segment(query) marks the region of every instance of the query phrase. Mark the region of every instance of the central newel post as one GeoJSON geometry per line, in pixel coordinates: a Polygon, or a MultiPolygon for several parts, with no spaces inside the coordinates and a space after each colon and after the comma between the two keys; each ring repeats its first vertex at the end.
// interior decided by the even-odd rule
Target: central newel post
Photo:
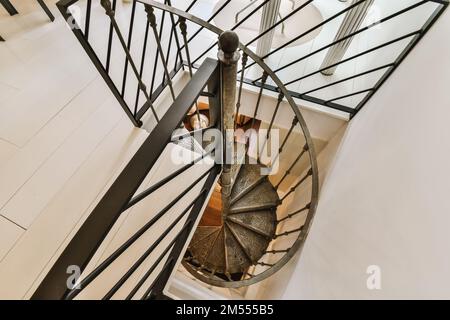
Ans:
{"type": "Polygon", "coordinates": [[[218,58],[221,63],[221,83],[222,111],[224,142],[223,170],[221,178],[222,209],[222,215],[227,214],[229,207],[232,183],[231,178],[231,165],[234,158],[234,115],[236,103],[237,67],[237,63],[241,57],[237,50],[239,45],[239,39],[236,33],[231,31],[224,31],[219,38],[219,47],[218,58]]]}

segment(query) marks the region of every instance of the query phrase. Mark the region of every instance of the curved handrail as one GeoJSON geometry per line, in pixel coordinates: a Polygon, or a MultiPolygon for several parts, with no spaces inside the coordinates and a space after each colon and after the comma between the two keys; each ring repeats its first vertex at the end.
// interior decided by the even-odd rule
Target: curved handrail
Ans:
{"type": "MultiPolygon", "coordinates": [[[[262,68],[277,86],[286,99],[295,115],[302,130],[308,149],[312,181],[311,188],[311,200],[307,217],[299,236],[286,254],[270,268],[256,275],[251,278],[238,281],[228,282],[224,286],[224,282],[204,277],[200,274],[194,275],[200,278],[213,285],[232,287],[239,287],[251,285],[270,276],[282,268],[293,256],[296,252],[301,251],[309,231],[317,208],[319,188],[319,180],[318,169],[315,150],[312,138],[298,107],[282,82],[266,63],[252,51],[243,44],[239,42],[239,49],[243,52],[262,68]]],[[[188,20],[218,35],[222,34],[223,30],[193,15],[173,7],[151,0],[137,0],[137,2],[157,8],[188,20]]]]}

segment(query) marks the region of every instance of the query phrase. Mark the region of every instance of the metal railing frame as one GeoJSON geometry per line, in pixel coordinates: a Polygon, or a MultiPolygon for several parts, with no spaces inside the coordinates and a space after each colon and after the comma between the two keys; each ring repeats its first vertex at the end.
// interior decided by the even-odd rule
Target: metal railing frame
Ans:
{"type": "MultiPolygon", "coordinates": [[[[80,0],[60,0],[56,5],[65,19],[76,24],[72,31],[117,100],[134,125],[141,126],[143,117],[149,109],[159,123],[102,199],[71,241],[33,295],[33,299],[72,299],[80,292],[66,289],[66,266],[76,264],[84,269],[118,217],[125,211],[195,164],[199,159],[185,166],[136,196],[135,192],[151,169],[164,148],[171,140],[171,134],[200,95],[209,97],[211,109],[217,119],[221,120],[223,98],[223,81],[218,72],[218,62],[207,57],[200,66],[199,61],[218,45],[218,40],[192,60],[189,53],[189,45],[204,29],[221,36],[224,31],[210,23],[227,5],[228,0],[205,21],[187,12],[197,3],[193,0],[185,12],[172,7],[170,0],[166,0],[162,3],[150,0],[133,0],[129,30],[126,40],[115,19],[116,0],[99,0],[110,20],[106,61],[103,63],[89,42],[92,1],[87,0],[84,32],[77,24],[68,8],[80,0]],[[140,65],[135,62],[130,52],[132,43],[135,12],[137,4],[144,5],[147,13],[147,22],[140,65]],[[126,54],[120,91],[109,74],[114,34],[119,41],[119,48],[126,54]],[[145,62],[147,39],[151,29],[157,44],[157,52],[153,65],[152,79],[149,90],[142,78],[145,62]],[[152,103],[169,87],[174,102],[171,108],[173,112],[167,113],[159,120],[152,103]],[[136,97],[133,108],[125,101],[126,81],[130,66],[138,82],[136,97]],[[192,79],[177,97],[174,92],[171,81],[186,66],[192,79]],[[163,32],[166,13],[170,19],[170,35],[168,48],[162,48],[160,36],[163,32]],[[155,74],[159,61],[163,64],[164,72],[160,85],[156,85],[155,74]],[[188,38],[185,21],[200,27],[188,38]],[[172,47],[176,47],[174,67],[170,68],[167,63],[172,47]],[[155,9],[162,11],[162,18],[158,32],[155,9]],[[139,106],[139,94],[145,95],[146,101],[139,106]],[[178,37],[177,26],[180,27],[183,45],[178,37]],[[185,50],[187,61],[182,58],[185,50]]],[[[312,3],[313,0],[306,2],[246,44],[239,43],[238,47],[242,54],[242,67],[237,81],[239,85],[237,111],[241,103],[243,84],[259,87],[257,103],[254,110],[255,120],[264,90],[280,93],[279,94],[265,142],[269,139],[274,120],[282,101],[286,101],[294,116],[291,126],[278,151],[277,158],[283,152],[293,132],[299,127],[306,141],[300,153],[277,184],[277,189],[301,158],[308,154],[309,167],[289,191],[284,194],[281,201],[291,197],[299,187],[310,181],[311,195],[307,205],[277,220],[277,224],[285,223],[298,214],[307,214],[302,226],[275,233],[274,239],[295,234],[297,238],[289,249],[267,250],[267,254],[284,254],[275,264],[260,260],[257,265],[269,268],[242,280],[227,282],[212,279],[196,271],[188,270],[197,277],[210,284],[229,287],[238,287],[250,285],[268,277],[279,270],[303,247],[317,207],[319,186],[317,162],[313,142],[308,129],[294,98],[319,104],[348,113],[353,118],[379,89],[441,15],[448,5],[449,0],[430,0],[422,1],[382,19],[274,70],[267,65],[264,60],[292,43],[340,16],[367,0],[358,1],[260,58],[248,48],[250,44],[312,3]],[[300,93],[288,90],[286,86],[323,71],[319,70],[288,82],[282,82],[276,73],[384,22],[388,21],[429,2],[436,3],[440,5],[422,28],[359,53],[324,69],[334,67],[406,39],[412,38],[398,58],[394,61],[300,93]],[[314,92],[385,69],[385,73],[373,87],[325,100],[310,95],[314,92]],[[335,102],[358,94],[367,94],[355,109],[335,102]],[[256,64],[262,71],[261,77],[256,79],[246,79],[244,71],[256,64]],[[247,59],[254,61],[247,65],[247,59]]],[[[145,299],[163,297],[168,280],[180,261],[196,220],[204,205],[207,195],[221,169],[220,165],[216,165],[200,178],[207,177],[201,193],[182,214],[188,216],[184,227],[145,275],[146,279],[153,272],[158,264],[167,256],[163,269],[141,298],[145,299]]],[[[270,0],[265,0],[230,29],[234,30],[264,6],[270,0]]],[[[127,278],[119,280],[105,297],[110,299],[127,278]]],[[[87,285],[104,269],[99,268],[83,284],[87,285]]],[[[122,252],[139,237],[139,233],[121,248],[122,252]]],[[[133,298],[140,287],[134,289],[127,298],[133,298]]],[[[222,121],[213,121],[223,131],[222,121]]],[[[171,202],[171,206],[181,198],[181,194],[171,202]]],[[[146,281],[141,279],[140,286],[146,281]]],[[[158,245],[158,241],[150,249],[158,245]]]]}

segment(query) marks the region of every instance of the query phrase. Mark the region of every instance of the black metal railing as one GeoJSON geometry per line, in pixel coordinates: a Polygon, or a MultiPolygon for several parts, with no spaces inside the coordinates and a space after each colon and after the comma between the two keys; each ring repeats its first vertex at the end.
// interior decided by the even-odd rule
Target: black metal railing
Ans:
{"type": "Polygon", "coordinates": [[[160,25],[156,25],[156,18],[152,12],[146,13],[146,21],[136,19],[137,2],[133,1],[130,13],[128,29],[124,27],[120,20],[122,17],[116,0],[101,0],[96,1],[88,0],[83,4],[78,0],[61,0],[57,4],[59,10],[71,27],[73,32],[84,49],[127,115],[135,126],[141,126],[144,115],[150,110],[157,124],[164,113],[158,113],[153,104],[167,86],[174,101],[176,97],[171,82],[177,73],[184,68],[181,56],[179,38],[174,26],[171,30],[167,45],[163,48],[163,42],[159,38],[164,32],[165,16],[161,21],[160,25]],[[96,25],[96,30],[92,24],[92,12],[99,9],[100,5],[108,17],[107,26],[96,25]],[[68,9],[75,5],[85,6],[84,17],[84,24],[68,9]],[[96,35],[107,30],[107,35],[106,51],[98,49],[96,35]],[[147,51],[154,45],[158,45],[158,49],[153,61],[149,61],[147,51]],[[123,58],[123,70],[113,54],[118,52],[123,58]],[[138,21],[141,25],[139,31],[144,33],[141,35],[135,35],[138,21]],[[164,75],[158,79],[159,69],[162,64],[164,75]],[[138,51],[133,51],[134,47],[140,47],[138,51]],[[176,44],[176,51],[172,48],[176,44]]]}
{"type": "MultiPolygon", "coordinates": [[[[321,38],[319,47],[313,45],[307,53],[294,58],[280,59],[295,43],[324,30],[332,36],[336,31],[331,29],[335,23],[371,0],[353,0],[346,4],[336,5],[336,10],[308,29],[294,33],[280,45],[273,48],[260,58],[271,66],[272,71],[279,77],[291,96],[299,102],[312,103],[340,111],[353,117],[379,89],[431,27],[448,5],[449,0],[404,1],[396,5],[394,12],[378,12],[370,17],[365,25],[336,39],[321,38]],[[324,53],[364,35],[373,39],[373,46],[365,50],[349,50],[355,53],[329,65],[317,64],[324,53]],[[379,54],[391,49],[390,60],[379,64],[371,63],[365,68],[356,68],[352,71],[345,71],[347,66],[356,64],[367,57],[374,61],[379,54]],[[337,70],[333,76],[325,76],[324,72],[342,66],[342,71],[337,70]],[[301,71],[304,63],[315,67],[310,71],[301,71]],[[417,16],[417,21],[409,27],[407,23],[411,24],[411,18],[417,16]],[[382,30],[405,30],[389,34],[382,30]],[[317,81],[317,86],[301,86],[305,83],[313,83],[317,81]],[[368,83],[366,88],[358,86],[357,83],[368,83]]],[[[200,25],[186,36],[188,25],[162,10],[160,18],[149,13],[145,27],[139,26],[142,22],[141,16],[136,17],[136,9],[143,4],[139,1],[133,1],[131,9],[122,13],[116,0],[85,1],[84,28],[66,9],[79,0],[61,0],[58,5],[64,16],[75,23],[74,32],[122,106],[135,125],[139,126],[145,113],[150,109],[156,120],[161,116],[153,107],[154,102],[165,88],[169,88],[171,95],[175,96],[170,80],[186,65],[192,72],[206,56],[216,56],[217,40],[210,44],[203,41],[211,31],[200,25]],[[90,46],[92,38],[92,7],[100,4],[109,10],[110,18],[106,53],[102,55],[90,46]],[[123,70],[112,76],[111,63],[113,47],[125,54],[123,70]],[[129,21],[127,28],[117,29],[116,15],[126,14],[125,18],[129,21]],[[151,46],[159,47],[151,62],[146,59],[146,53],[151,46]],[[190,48],[194,44],[197,54],[192,54],[190,48]],[[139,52],[132,52],[134,47],[143,49],[139,52]],[[130,80],[130,70],[136,76],[130,80]],[[163,35],[168,40],[162,39],[154,38],[163,35]],[[127,93],[134,86],[133,93],[127,93]],[[155,20],[159,20],[158,27],[155,20]]],[[[308,0],[297,5],[273,25],[246,42],[244,46],[251,48],[272,31],[276,31],[283,25],[302,18],[306,11],[316,5],[315,0],[308,0]]],[[[257,63],[253,61],[241,67],[240,81],[250,86],[264,87],[266,90],[275,92],[279,89],[272,83],[262,81],[262,75],[255,77],[257,63]]],[[[269,0],[263,0],[252,6],[230,29],[238,30],[252,17],[260,14],[269,0]]],[[[208,23],[218,22],[232,4],[229,0],[218,3],[204,19],[208,23]]],[[[185,7],[179,9],[189,12],[198,7],[198,0],[193,0],[185,7]]],[[[171,0],[164,0],[164,4],[172,6],[171,0]]],[[[373,7],[378,8],[378,3],[374,2],[373,7]]]]}
{"type": "MultiPolygon", "coordinates": [[[[282,59],[280,65],[275,65],[272,69],[288,89],[289,94],[295,98],[347,113],[352,118],[379,89],[431,27],[447,7],[449,0],[426,0],[424,1],[406,1],[394,12],[382,17],[383,12],[379,12],[380,17],[371,17],[367,25],[338,39],[329,39],[329,42],[301,56],[288,61],[282,59]],[[318,66],[316,70],[303,74],[298,67],[301,62],[312,63],[312,58],[318,57],[328,50],[354,38],[369,33],[372,38],[376,38],[379,34],[383,35],[380,41],[376,41],[372,47],[335,63],[325,66],[318,66]],[[350,63],[354,63],[370,54],[377,54],[385,48],[389,48],[403,40],[407,41],[399,53],[393,52],[391,62],[373,66],[366,70],[354,71],[351,75],[346,74],[342,76],[338,73],[331,77],[321,75],[324,71],[350,63]],[[369,77],[380,71],[384,71],[373,86],[351,92],[347,92],[331,97],[323,97],[323,91],[351,81],[364,81],[365,76],[369,77]],[[385,36],[382,32],[385,25],[392,23],[388,30],[400,29],[412,20],[402,21],[403,17],[420,12],[421,9],[425,14],[419,14],[419,21],[426,19],[412,31],[407,31],[393,38],[385,36]],[[322,76],[321,84],[305,90],[298,90],[293,86],[306,81],[311,81],[312,76],[322,76]],[[362,96],[355,103],[345,103],[345,98],[362,96]],[[293,79],[285,75],[290,73],[301,76],[293,79]]],[[[270,61],[272,57],[280,58],[283,52],[296,42],[321,29],[327,28],[337,20],[342,18],[353,9],[357,8],[370,0],[360,0],[351,2],[341,10],[337,11],[319,23],[304,31],[300,32],[284,43],[261,57],[265,61],[270,61]]],[[[302,3],[277,22],[273,26],[258,34],[252,39],[246,42],[245,47],[255,46],[258,40],[270,32],[279,28],[281,24],[286,23],[301,16],[305,10],[314,5],[314,0],[310,0],[302,3]]],[[[279,88],[271,84],[262,82],[262,75],[253,79],[251,69],[258,64],[253,62],[242,67],[241,71],[247,71],[248,76],[241,75],[242,79],[246,84],[264,88],[275,93],[279,88]]],[[[236,30],[248,19],[262,10],[267,1],[263,1],[231,28],[231,30],[236,30]]],[[[215,54],[214,49],[218,43],[213,43],[192,59],[194,66],[203,58],[215,54]]],[[[194,42],[196,37],[202,34],[197,34],[189,40],[194,42]]],[[[330,30],[329,34],[334,34],[336,30],[330,30]]],[[[379,5],[375,2],[374,6],[379,5]]]]}
{"type": "MultiPolygon", "coordinates": [[[[269,246],[269,249],[277,245],[279,238],[284,237],[295,236],[287,248],[275,251],[284,255],[273,254],[271,262],[267,261],[267,256],[263,256],[260,260],[255,262],[252,275],[238,280],[229,278],[221,279],[214,270],[209,270],[203,266],[187,265],[190,272],[203,281],[215,285],[229,287],[238,287],[251,285],[268,277],[283,267],[302,246],[311,225],[318,201],[318,174],[314,146],[304,120],[295,102],[282,82],[272,70],[255,54],[244,45],[239,43],[239,48],[241,52],[241,61],[239,65],[245,67],[248,61],[257,64],[261,69],[261,74],[264,81],[270,81],[276,85],[276,91],[279,92],[278,99],[275,99],[269,129],[262,140],[263,149],[266,144],[277,143],[276,138],[272,133],[275,126],[275,118],[279,110],[292,117],[292,123],[279,148],[276,153],[267,158],[262,157],[258,154],[256,160],[270,167],[281,159],[288,158],[295,148],[292,144],[295,136],[302,135],[306,143],[299,148],[301,153],[282,176],[281,181],[275,185],[279,186],[301,159],[307,162],[305,172],[292,186],[287,192],[280,192],[281,204],[291,201],[295,191],[305,187],[308,200],[300,207],[308,209],[299,209],[297,213],[304,212],[305,219],[296,222],[295,217],[299,214],[291,214],[284,217],[283,211],[278,212],[277,232],[269,246]]],[[[211,24],[181,10],[150,0],[138,0],[145,6],[152,6],[154,11],[160,11],[173,14],[178,17],[181,22],[199,26],[197,30],[204,30],[218,35],[222,34],[222,30],[211,24]]],[[[259,86],[256,96],[256,103],[252,112],[251,127],[255,125],[263,99],[267,98],[266,93],[270,91],[264,86],[259,86]]],[[[245,81],[238,81],[237,96],[235,116],[237,118],[241,105],[245,103],[243,94],[245,81]]],[[[185,59],[184,63],[189,69],[197,67],[195,60],[185,59]]],[[[249,149],[250,139],[246,140],[245,151],[249,149]]],[[[248,192],[259,184],[256,183],[244,191],[248,192]]],[[[231,215],[229,221],[234,221],[231,215]]],[[[187,35],[182,38],[190,39],[187,35]]],[[[242,79],[242,72],[239,78],[242,79]]]]}
{"type": "MultiPolygon", "coordinates": [[[[175,100],[167,114],[162,117],[158,124],[114,182],[64,250],[33,295],[32,299],[73,299],[81,292],[148,231],[152,231],[156,224],[178,203],[183,199],[190,190],[204,181],[200,192],[170,224],[119,279],[111,279],[111,287],[104,295],[104,299],[112,298],[117,291],[153,252],[157,248],[161,248],[162,243],[176,226],[182,226],[178,233],[164,249],[150,268],[126,298],[147,298],[153,291],[151,285],[143,297],[135,297],[136,292],[161,263],[166,265],[166,271],[182,254],[182,250],[190,234],[221,169],[219,165],[215,163],[202,173],[163,208],[157,213],[93,270],[80,278],[75,288],[68,288],[66,283],[68,266],[75,265],[83,272],[100,246],[106,238],[114,225],[124,212],[134,206],[207,157],[215,157],[215,153],[221,151],[216,147],[210,149],[140,193],[136,194],[138,189],[166,147],[172,140],[173,133],[205,88],[210,97],[210,108],[220,108],[218,101],[218,86],[214,83],[218,80],[219,65],[217,60],[207,59],[201,66],[175,100]]],[[[215,125],[220,127],[220,120],[215,125]]],[[[163,275],[157,277],[162,281],[163,275]]]]}
{"type": "MultiPolygon", "coordinates": [[[[224,31],[211,23],[223,13],[231,1],[225,1],[204,20],[188,13],[198,2],[193,0],[186,8],[178,9],[173,7],[170,1],[135,0],[125,13],[118,12],[121,7],[116,0],[86,1],[85,21],[76,21],[69,8],[81,0],[60,0],[57,5],[65,19],[72,22],[73,32],[112,92],[134,125],[141,127],[144,117],[153,117],[157,124],[146,141],[105,195],[66,248],[35,293],[32,298],[76,298],[81,289],[66,289],[67,265],[79,265],[83,271],[113,225],[124,211],[133,206],[194,165],[195,161],[174,172],[153,186],[136,196],[136,191],[166,146],[171,140],[171,134],[193,106],[198,116],[197,98],[201,95],[209,99],[211,127],[220,127],[222,96],[218,62],[211,59],[219,51],[217,37],[224,31]],[[158,110],[155,102],[165,90],[173,101],[170,112],[158,110]],[[173,80],[186,67],[191,80],[178,94],[173,80]],[[102,9],[107,17],[104,28],[94,27],[92,18],[94,10],[102,9]],[[103,49],[97,42],[106,38],[106,45],[103,49]]],[[[275,120],[280,113],[292,120],[276,153],[268,158],[257,155],[256,160],[270,168],[279,162],[288,162],[287,166],[282,168],[279,180],[273,182],[284,208],[292,201],[295,195],[303,196],[293,211],[277,210],[277,230],[263,257],[237,281],[212,277],[215,273],[202,267],[192,267],[197,278],[214,285],[233,287],[251,285],[268,277],[282,268],[302,247],[311,226],[318,202],[319,182],[314,144],[295,98],[314,103],[355,115],[402,61],[433,24],[448,4],[447,0],[419,1],[345,36],[284,64],[271,68],[268,61],[296,41],[325,26],[366,2],[366,0],[356,1],[261,57],[257,56],[249,47],[258,40],[315,2],[311,0],[303,3],[271,27],[244,44],[239,42],[241,61],[236,85],[238,90],[235,117],[238,118],[245,102],[244,91],[256,88],[257,103],[249,113],[252,130],[260,116],[262,101],[272,96],[273,107],[270,111],[270,124],[262,140],[262,146],[278,142],[273,129],[286,126],[275,120]],[[302,74],[297,73],[295,80],[283,77],[283,72],[349,39],[428,4],[436,5],[426,23],[419,28],[344,58],[340,61],[302,74]],[[409,41],[395,61],[342,77],[332,77],[317,87],[312,87],[300,93],[286,88],[294,83],[303,82],[328,70],[368,55],[405,40],[409,41]],[[387,69],[375,86],[324,98],[317,94],[319,91],[387,69]],[[340,104],[340,100],[358,95],[365,95],[356,107],[340,104]],[[287,177],[300,167],[302,172],[285,188],[287,177]],[[295,139],[300,135],[305,141],[296,146],[295,139]]],[[[192,186],[207,178],[198,197],[182,211],[177,223],[186,219],[182,228],[131,291],[126,298],[161,298],[170,276],[178,265],[197,218],[220,170],[220,166],[216,165],[194,182],[192,186]],[[140,297],[135,295],[155,272],[157,276],[140,297]]],[[[135,241],[156,222],[150,220],[107,259],[80,280],[82,291],[135,241]]],[[[104,298],[113,298],[116,293],[173,228],[171,224],[123,276],[113,280],[110,290],[104,294],[104,298]]],[[[263,0],[230,29],[237,30],[243,23],[262,10],[269,0],[263,0]]],[[[183,192],[168,205],[172,206],[183,196],[183,192]]],[[[166,211],[165,207],[155,217],[163,217],[166,211]]]]}

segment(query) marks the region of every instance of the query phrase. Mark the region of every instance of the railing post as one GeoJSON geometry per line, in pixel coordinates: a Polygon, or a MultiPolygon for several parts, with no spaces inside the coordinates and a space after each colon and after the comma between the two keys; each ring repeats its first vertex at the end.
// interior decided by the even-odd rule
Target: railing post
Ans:
{"type": "Polygon", "coordinates": [[[219,46],[218,59],[220,60],[221,76],[222,119],[223,119],[222,127],[224,136],[224,148],[223,169],[221,178],[223,214],[226,214],[229,207],[229,203],[231,192],[231,165],[233,157],[234,141],[234,115],[236,100],[237,63],[241,57],[237,50],[239,45],[239,39],[236,33],[231,31],[224,31],[219,38],[219,46]]]}

